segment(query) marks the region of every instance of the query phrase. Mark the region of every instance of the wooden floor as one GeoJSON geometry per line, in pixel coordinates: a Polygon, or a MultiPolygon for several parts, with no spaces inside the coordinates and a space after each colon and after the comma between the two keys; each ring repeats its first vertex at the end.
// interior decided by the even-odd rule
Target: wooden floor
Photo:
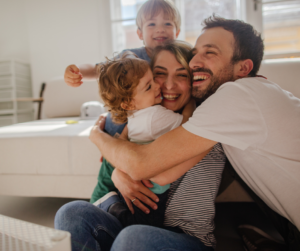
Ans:
{"type": "Polygon", "coordinates": [[[5,196],[0,196],[0,214],[41,225],[54,228],[54,218],[55,214],[60,207],[66,203],[71,201],[75,199],[61,198],[53,198],[31,197],[27,197],[5,196]]]}
{"type": "MultiPolygon", "coordinates": [[[[216,230],[215,232],[218,244],[216,251],[244,251],[242,242],[236,230],[238,225],[245,224],[254,224],[275,237],[277,234],[259,210],[255,203],[247,202],[243,203],[217,203],[216,208],[216,230]]],[[[60,207],[66,203],[74,200],[75,199],[61,198],[48,198],[26,197],[0,196],[0,214],[26,221],[49,227],[54,227],[54,218],[55,214],[60,207]]]]}

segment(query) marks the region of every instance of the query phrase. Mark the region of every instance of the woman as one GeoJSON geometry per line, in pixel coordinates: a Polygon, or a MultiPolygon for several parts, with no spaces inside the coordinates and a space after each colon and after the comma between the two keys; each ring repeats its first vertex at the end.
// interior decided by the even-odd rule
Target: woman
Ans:
{"type": "MultiPolygon", "coordinates": [[[[144,227],[148,232],[143,241],[149,241],[149,251],[154,239],[160,247],[168,243],[176,246],[176,240],[185,240],[183,245],[175,247],[180,250],[211,250],[215,243],[213,234],[214,202],[225,161],[225,157],[221,147],[217,145],[202,161],[181,177],[182,173],[177,174],[177,177],[164,177],[154,181],[158,183],[170,183],[179,178],[176,182],[172,183],[164,223],[166,229],[144,226],[133,226],[125,229],[111,248],[115,250],[139,250],[139,243],[123,243],[130,239],[125,236],[137,230],[136,227],[144,227]],[[198,202],[196,206],[190,203],[191,201],[198,202]],[[172,240],[171,242],[164,242],[165,238],[172,240]],[[211,165],[206,165],[208,161],[211,165]]],[[[55,221],[55,227],[64,230],[70,231],[72,235],[72,250],[80,250],[85,247],[95,250],[109,250],[116,237],[122,229],[120,222],[111,215],[86,202],[76,201],[63,206],[57,213],[55,221]]],[[[164,99],[162,105],[175,111],[181,110],[190,98],[190,78],[187,60],[182,61],[180,46],[171,44],[156,49],[153,57],[152,68],[155,80],[160,83],[164,99]]],[[[125,198],[128,205],[132,210],[131,202],[145,212],[149,211],[141,202],[155,208],[155,195],[140,182],[131,180],[129,176],[116,169],[113,173],[112,178],[116,186],[125,198]]]]}

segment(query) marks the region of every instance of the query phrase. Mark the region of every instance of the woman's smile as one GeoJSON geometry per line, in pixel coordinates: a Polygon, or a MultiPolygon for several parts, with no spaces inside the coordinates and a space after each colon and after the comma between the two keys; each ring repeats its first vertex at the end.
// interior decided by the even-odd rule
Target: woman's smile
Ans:
{"type": "Polygon", "coordinates": [[[188,102],[191,96],[191,82],[189,76],[188,70],[183,67],[177,60],[175,56],[171,52],[167,51],[162,51],[158,53],[155,61],[153,69],[153,73],[155,82],[159,84],[161,88],[162,94],[163,99],[161,104],[168,109],[174,111],[178,111],[182,109],[188,102]]]}
{"type": "Polygon", "coordinates": [[[176,94],[164,93],[164,92],[162,93],[163,99],[164,101],[169,102],[176,102],[177,100],[180,96],[180,94],[176,94]]]}

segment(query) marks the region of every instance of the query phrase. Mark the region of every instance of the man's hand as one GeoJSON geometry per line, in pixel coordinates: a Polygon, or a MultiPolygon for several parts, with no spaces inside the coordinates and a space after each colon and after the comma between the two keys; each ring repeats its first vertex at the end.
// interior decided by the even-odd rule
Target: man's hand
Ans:
{"type": "Polygon", "coordinates": [[[159,202],[157,201],[159,201],[157,196],[148,188],[140,181],[135,181],[130,178],[127,174],[117,169],[115,169],[112,174],[112,180],[116,186],[123,196],[132,214],[134,213],[134,209],[133,208],[132,203],[139,208],[144,212],[147,214],[150,212],[149,210],[143,203],[149,206],[155,210],[157,209],[157,205],[153,201],[159,202]],[[131,201],[134,200],[134,202],[131,201]]]}
{"type": "Polygon", "coordinates": [[[76,65],[70,65],[65,69],[64,79],[67,84],[68,85],[72,87],[76,87],[80,86],[83,82],[82,81],[83,76],[79,69],[76,65]]]}

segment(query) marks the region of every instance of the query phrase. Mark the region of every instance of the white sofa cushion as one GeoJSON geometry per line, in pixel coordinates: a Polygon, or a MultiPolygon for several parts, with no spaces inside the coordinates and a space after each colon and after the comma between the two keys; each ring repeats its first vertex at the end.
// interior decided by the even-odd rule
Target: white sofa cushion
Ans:
{"type": "Polygon", "coordinates": [[[292,93],[296,97],[300,98],[300,58],[290,58],[286,59],[277,59],[263,60],[261,67],[259,71],[259,74],[264,76],[273,82],[277,84],[282,88],[292,93]]]}

